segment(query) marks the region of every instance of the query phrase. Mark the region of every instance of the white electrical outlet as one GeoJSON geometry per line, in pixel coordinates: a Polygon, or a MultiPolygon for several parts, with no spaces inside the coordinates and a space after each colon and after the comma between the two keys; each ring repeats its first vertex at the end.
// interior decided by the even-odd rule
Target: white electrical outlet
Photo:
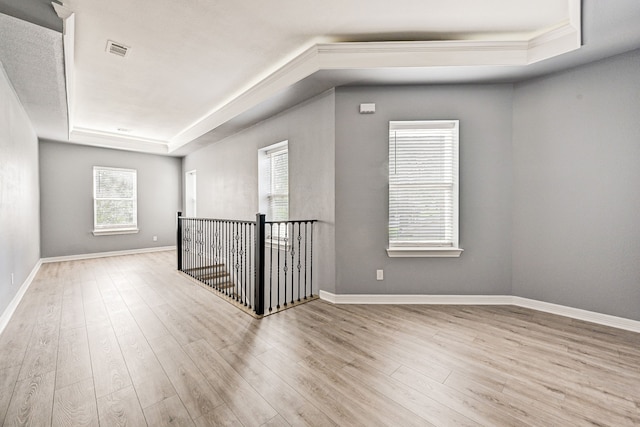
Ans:
{"type": "Polygon", "coordinates": [[[376,273],[376,277],[378,281],[382,281],[384,279],[384,275],[383,270],[377,270],[376,273]]]}
{"type": "Polygon", "coordinates": [[[157,236],[153,236],[153,241],[157,241],[157,236]]]}

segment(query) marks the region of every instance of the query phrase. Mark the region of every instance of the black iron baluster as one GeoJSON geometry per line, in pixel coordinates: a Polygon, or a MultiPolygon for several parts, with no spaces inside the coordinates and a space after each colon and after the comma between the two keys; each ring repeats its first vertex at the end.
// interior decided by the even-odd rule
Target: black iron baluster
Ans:
{"type": "MultiPolygon", "coordinates": [[[[232,256],[233,250],[233,223],[228,221],[228,243],[227,241],[228,249],[228,270],[229,276],[228,276],[230,284],[234,284],[235,282],[233,278],[233,254],[232,256]]],[[[233,286],[228,286],[228,293],[230,297],[233,297],[234,290],[233,286]]]]}
{"type": "Polygon", "coordinates": [[[212,238],[211,242],[212,254],[212,261],[214,268],[213,267],[212,283],[212,287],[216,290],[216,284],[218,267],[217,266],[218,262],[217,245],[217,228],[218,220],[212,220],[212,238]]]}
{"type": "Polygon", "coordinates": [[[256,259],[256,271],[257,273],[254,304],[256,314],[260,315],[264,315],[264,287],[265,283],[264,278],[265,262],[264,264],[265,246],[265,215],[257,214],[256,217],[256,251],[255,255],[256,259]]]}
{"type": "Polygon", "coordinates": [[[212,220],[212,241],[211,243],[213,259],[212,260],[213,266],[212,287],[217,290],[218,269],[219,271],[218,262],[219,256],[217,248],[218,242],[218,220],[212,220]]]}
{"type": "Polygon", "coordinates": [[[233,287],[228,285],[233,283],[233,270],[232,251],[232,231],[233,227],[231,222],[227,220],[227,234],[226,238],[227,246],[227,271],[228,275],[227,278],[228,282],[225,286],[226,291],[226,295],[232,297],[233,291],[233,287]]]}
{"type": "Polygon", "coordinates": [[[304,284],[305,294],[304,299],[306,299],[308,294],[307,287],[307,281],[308,259],[308,224],[305,220],[304,227],[304,245],[305,249],[304,260],[304,284]]]}
{"type": "MultiPolygon", "coordinates": [[[[250,293],[250,307],[255,307],[254,297],[255,295],[255,288],[257,284],[256,275],[257,271],[256,264],[256,255],[257,257],[256,250],[257,248],[255,243],[257,240],[256,226],[257,227],[256,223],[251,224],[252,240],[252,254],[251,267],[252,265],[251,274],[251,284],[252,282],[250,293]]],[[[264,271],[262,272],[263,276],[264,276],[264,271]]]]}
{"type": "Polygon", "coordinates": [[[185,230],[186,232],[185,242],[187,247],[186,250],[187,251],[186,256],[186,265],[188,274],[190,275],[192,274],[191,269],[191,238],[190,234],[191,224],[190,218],[186,220],[187,226],[185,230]]]}
{"type": "MultiPolygon", "coordinates": [[[[276,309],[280,309],[280,223],[277,223],[277,245],[276,249],[277,253],[277,302],[276,309]]],[[[285,296],[285,300],[286,302],[286,298],[285,296]]]]}
{"type": "Polygon", "coordinates": [[[220,292],[220,285],[222,257],[222,240],[221,236],[222,228],[222,221],[216,221],[216,233],[215,237],[216,253],[216,275],[215,279],[216,289],[220,292]]]}
{"type": "Polygon", "coordinates": [[[204,219],[202,221],[203,236],[202,241],[203,265],[203,271],[205,279],[204,283],[208,285],[207,281],[209,276],[209,271],[211,267],[208,258],[208,244],[207,246],[208,238],[208,220],[204,219]]]}
{"type": "Polygon", "coordinates": [[[182,250],[183,250],[182,243],[182,212],[178,211],[176,219],[177,231],[177,238],[176,242],[177,250],[177,270],[182,272],[182,255],[183,257],[182,250]]]}
{"type": "Polygon", "coordinates": [[[270,249],[269,272],[269,312],[273,311],[272,302],[272,281],[273,254],[273,223],[270,223],[270,231],[269,235],[270,243],[270,249]]]}
{"type": "Polygon", "coordinates": [[[192,275],[196,274],[195,273],[194,266],[195,268],[195,250],[196,252],[195,245],[195,225],[193,220],[192,219],[188,222],[190,222],[190,242],[189,240],[190,248],[190,270],[192,275]]]}
{"type": "Polygon", "coordinates": [[[191,275],[193,275],[193,258],[194,250],[193,243],[193,222],[190,218],[189,221],[189,270],[191,275]]]}
{"type": "MultiPolygon", "coordinates": [[[[257,279],[256,255],[257,257],[258,255],[256,252],[257,247],[256,246],[258,240],[257,237],[258,217],[255,223],[250,224],[251,234],[252,249],[251,272],[251,286],[250,292],[248,296],[249,300],[249,308],[255,308],[255,294],[258,280],[257,279]]],[[[264,272],[263,274],[263,282],[264,280],[264,272]]]]}
{"type": "Polygon", "coordinates": [[[222,293],[226,293],[225,283],[227,279],[227,271],[226,264],[227,266],[226,253],[226,233],[227,225],[226,221],[221,221],[221,259],[222,267],[221,267],[224,272],[224,276],[222,276],[220,286],[220,290],[222,293]]]}
{"type": "Polygon", "coordinates": [[[200,260],[200,249],[199,245],[200,241],[200,235],[201,231],[199,221],[198,219],[194,219],[194,226],[195,230],[194,237],[194,273],[196,276],[196,278],[199,278],[199,271],[198,267],[200,267],[199,258],[200,260]]]}
{"type": "Polygon", "coordinates": [[[288,245],[288,238],[287,234],[288,230],[288,226],[285,222],[285,239],[284,237],[285,246],[283,252],[284,265],[283,269],[284,273],[284,305],[286,308],[287,304],[287,272],[288,268],[287,261],[287,257],[288,253],[287,249],[288,245]]]}
{"type": "Polygon", "coordinates": [[[211,226],[211,241],[212,265],[212,269],[211,284],[212,288],[216,289],[217,285],[216,281],[217,279],[217,269],[218,271],[217,262],[218,258],[216,244],[217,246],[217,221],[212,219],[211,226]]]}
{"type": "Polygon", "coordinates": [[[247,287],[249,283],[249,262],[251,259],[251,248],[249,244],[249,233],[251,230],[251,224],[245,224],[244,227],[245,232],[244,237],[244,294],[242,297],[245,307],[248,305],[247,300],[247,287]]]}
{"type": "Polygon", "coordinates": [[[309,280],[310,292],[312,292],[308,295],[311,297],[313,296],[313,221],[311,224],[311,250],[309,260],[309,280]]]}
{"type": "Polygon", "coordinates": [[[235,282],[235,300],[238,301],[239,297],[241,284],[240,265],[239,259],[241,255],[240,256],[239,240],[240,242],[239,231],[239,226],[241,225],[236,222],[234,228],[235,228],[234,241],[235,239],[234,261],[235,273],[236,277],[235,282]]]}
{"type": "Polygon", "coordinates": [[[183,227],[183,268],[186,274],[188,274],[188,220],[184,217],[182,221],[183,227]]]}
{"type": "Polygon", "coordinates": [[[185,251],[186,270],[187,274],[191,275],[191,272],[190,267],[191,269],[190,259],[191,253],[190,255],[191,250],[190,245],[190,221],[189,219],[185,219],[186,224],[185,231],[185,235],[184,239],[186,248],[185,251]]]}
{"type": "Polygon", "coordinates": [[[242,246],[242,250],[241,267],[243,280],[241,301],[244,306],[246,306],[246,283],[247,285],[246,278],[246,223],[243,222],[241,225],[242,235],[241,233],[242,246]]]}
{"type": "Polygon", "coordinates": [[[226,234],[226,225],[225,221],[220,221],[220,245],[221,269],[223,274],[220,278],[219,284],[220,292],[225,292],[224,284],[226,279],[226,260],[225,256],[226,246],[226,242],[225,238],[226,234]]]}
{"type": "Polygon", "coordinates": [[[211,274],[209,282],[211,287],[214,288],[215,272],[216,270],[214,240],[215,240],[214,236],[215,228],[215,220],[211,220],[209,223],[210,230],[209,231],[210,235],[209,242],[210,260],[211,266],[211,274]]]}
{"type": "Polygon", "coordinates": [[[302,223],[298,221],[298,233],[297,237],[298,245],[298,261],[297,265],[298,273],[298,300],[300,303],[301,299],[301,266],[302,268],[300,256],[301,254],[301,227],[302,223]]]}
{"type": "Polygon", "coordinates": [[[291,266],[290,264],[291,272],[291,297],[292,295],[291,303],[294,304],[295,300],[294,292],[295,288],[294,281],[295,276],[294,271],[295,244],[294,238],[293,238],[295,230],[294,222],[290,223],[291,228],[289,236],[290,236],[289,240],[291,247],[290,251],[291,253],[291,266]]]}

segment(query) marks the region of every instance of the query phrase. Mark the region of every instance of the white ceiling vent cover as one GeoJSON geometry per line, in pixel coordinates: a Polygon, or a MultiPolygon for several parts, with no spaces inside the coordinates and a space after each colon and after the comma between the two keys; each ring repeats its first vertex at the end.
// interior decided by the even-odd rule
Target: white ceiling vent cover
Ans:
{"type": "Polygon", "coordinates": [[[118,56],[125,57],[128,53],[130,49],[131,48],[120,43],[114,42],[110,40],[108,40],[107,45],[107,47],[106,51],[113,54],[118,56]]]}

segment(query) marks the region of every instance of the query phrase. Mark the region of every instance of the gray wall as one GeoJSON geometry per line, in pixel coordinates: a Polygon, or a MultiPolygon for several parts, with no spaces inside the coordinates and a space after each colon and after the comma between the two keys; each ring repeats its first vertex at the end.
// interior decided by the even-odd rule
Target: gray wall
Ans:
{"type": "Polygon", "coordinates": [[[511,143],[512,85],[485,85],[481,86],[440,86],[357,88],[339,88],[336,92],[336,223],[337,294],[509,294],[511,290],[511,224],[512,176],[511,143]],[[388,245],[388,125],[390,120],[434,120],[439,119],[460,119],[460,245],[465,250],[460,258],[389,258],[385,250],[388,245]],[[376,102],[376,114],[362,116],[358,111],[359,103],[376,102]],[[376,269],[384,269],[384,281],[376,281],[376,269]]]}
{"type": "Polygon", "coordinates": [[[559,74],[520,84],[515,87],[514,112],[513,294],[520,296],[640,320],[640,50],[629,53],[559,74]]]}
{"type": "Polygon", "coordinates": [[[36,134],[0,63],[0,278],[0,315],[3,313],[40,258],[39,221],[38,146],[36,134]],[[11,283],[11,273],[14,273],[14,284],[11,283]]]}
{"type": "Polygon", "coordinates": [[[333,292],[335,288],[335,234],[334,230],[335,210],[335,173],[334,116],[335,96],[333,91],[329,91],[222,141],[201,149],[185,157],[183,163],[183,172],[197,170],[197,217],[203,217],[254,220],[258,209],[258,149],[285,140],[289,141],[289,167],[290,219],[319,219],[314,236],[314,273],[321,288],[333,292]]]}
{"type": "Polygon", "coordinates": [[[180,209],[181,179],[181,159],[176,158],[46,141],[40,141],[41,229],[42,257],[50,257],[168,246],[175,246],[175,214],[180,209]],[[136,169],[138,190],[138,234],[93,236],[93,166],[103,166],[136,169]],[[154,243],[153,236],[159,239],[154,243]]]}

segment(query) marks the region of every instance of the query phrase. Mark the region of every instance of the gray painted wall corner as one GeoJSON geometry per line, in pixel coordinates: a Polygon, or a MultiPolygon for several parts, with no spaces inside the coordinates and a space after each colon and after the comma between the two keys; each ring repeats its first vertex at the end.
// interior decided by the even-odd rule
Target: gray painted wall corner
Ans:
{"type": "Polygon", "coordinates": [[[640,122],[638,113],[640,109],[640,50],[631,52],[550,76],[519,84],[515,87],[514,110],[514,174],[513,289],[514,295],[632,319],[640,320],[640,225],[638,218],[640,210],[640,122]]]}
{"type": "Polygon", "coordinates": [[[4,312],[38,262],[40,256],[39,223],[40,219],[39,212],[40,195],[38,171],[38,156],[37,137],[29,119],[16,94],[1,64],[0,65],[0,149],[0,314],[4,312]],[[13,273],[13,283],[10,282],[13,273]]]}
{"type": "Polygon", "coordinates": [[[40,141],[41,199],[41,235],[42,257],[50,257],[169,246],[175,245],[175,215],[181,205],[181,160],[177,158],[48,141],[40,141]],[[136,169],[138,190],[138,234],[99,236],[93,236],[93,166],[103,166],[136,169]],[[157,236],[157,241],[153,241],[153,236],[157,236]]]}

